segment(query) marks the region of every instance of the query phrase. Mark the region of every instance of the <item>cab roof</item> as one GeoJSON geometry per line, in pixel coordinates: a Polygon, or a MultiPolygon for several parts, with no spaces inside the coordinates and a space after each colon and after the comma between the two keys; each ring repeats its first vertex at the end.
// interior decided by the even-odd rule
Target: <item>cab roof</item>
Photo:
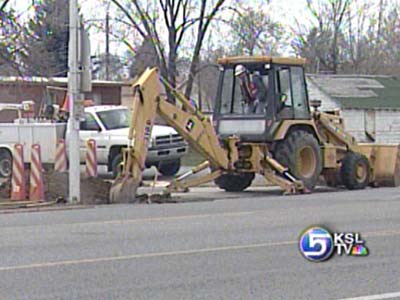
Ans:
{"type": "Polygon", "coordinates": [[[242,64],[263,63],[282,64],[287,65],[297,65],[304,66],[306,63],[306,59],[302,58],[288,57],[283,57],[263,56],[236,56],[232,57],[225,57],[218,59],[218,64],[223,65],[233,65],[242,64]]]}

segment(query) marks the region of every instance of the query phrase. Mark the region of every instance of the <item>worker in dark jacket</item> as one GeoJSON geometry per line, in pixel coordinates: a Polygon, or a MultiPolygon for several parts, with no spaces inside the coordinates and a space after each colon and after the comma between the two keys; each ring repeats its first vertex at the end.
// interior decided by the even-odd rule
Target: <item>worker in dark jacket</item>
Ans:
{"type": "Polygon", "coordinates": [[[265,108],[266,94],[266,90],[261,77],[259,74],[249,74],[245,67],[243,65],[239,65],[236,69],[235,75],[239,78],[239,82],[243,99],[246,114],[263,113],[265,108]]]}

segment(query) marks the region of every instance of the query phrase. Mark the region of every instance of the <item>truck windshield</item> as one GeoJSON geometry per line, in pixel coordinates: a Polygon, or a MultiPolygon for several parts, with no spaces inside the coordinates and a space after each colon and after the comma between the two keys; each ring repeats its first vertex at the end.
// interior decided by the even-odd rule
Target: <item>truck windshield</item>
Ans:
{"type": "Polygon", "coordinates": [[[107,130],[109,130],[125,128],[129,127],[130,113],[128,109],[114,109],[112,110],[97,112],[97,114],[99,118],[107,130]]]}

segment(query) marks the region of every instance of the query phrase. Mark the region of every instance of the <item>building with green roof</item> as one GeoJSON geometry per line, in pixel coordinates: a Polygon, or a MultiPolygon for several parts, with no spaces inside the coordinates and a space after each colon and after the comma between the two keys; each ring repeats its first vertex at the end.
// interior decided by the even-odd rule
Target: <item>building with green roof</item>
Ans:
{"type": "Polygon", "coordinates": [[[345,125],[346,130],[355,136],[358,141],[365,142],[390,143],[400,143],[400,79],[392,76],[356,75],[339,75],[317,74],[307,74],[307,82],[310,100],[322,100],[321,110],[327,110],[340,109],[345,125]]]}

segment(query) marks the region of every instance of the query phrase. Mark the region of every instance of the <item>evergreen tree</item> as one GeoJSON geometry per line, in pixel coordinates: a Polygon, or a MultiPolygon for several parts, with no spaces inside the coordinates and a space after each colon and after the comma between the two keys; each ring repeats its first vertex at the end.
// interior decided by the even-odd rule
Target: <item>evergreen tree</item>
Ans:
{"type": "Polygon", "coordinates": [[[45,0],[35,5],[35,14],[25,28],[25,33],[24,50],[21,56],[21,61],[24,67],[25,74],[29,76],[60,77],[67,77],[68,65],[69,15],[69,7],[68,0],[45,0]]]}
{"type": "Polygon", "coordinates": [[[0,7],[1,8],[0,13],[0,75],[15,75],[20,71],[19,66],[16,62],[16,58],[18,54],[18,45],[14,42],[21,38],[21,29],[15,18],[15,11],[12,9],[5,10],[7,2],[3,2],[0,7]]]}

